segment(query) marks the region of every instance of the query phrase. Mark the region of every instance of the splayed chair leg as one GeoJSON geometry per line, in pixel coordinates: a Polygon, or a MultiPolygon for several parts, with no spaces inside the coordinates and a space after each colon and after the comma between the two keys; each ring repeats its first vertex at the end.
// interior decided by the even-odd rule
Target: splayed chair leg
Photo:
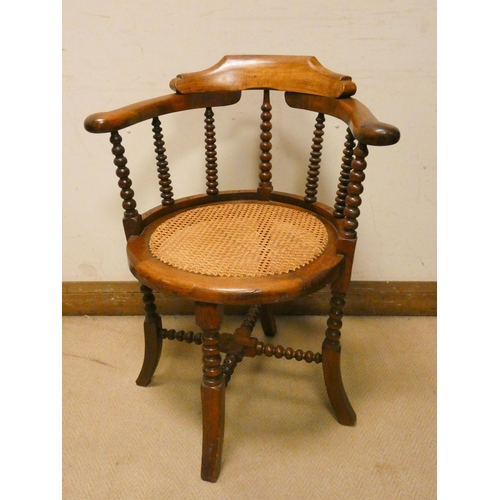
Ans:
{"type": "Polygon", "coordinates": [[[327,391],[334,413],[339,423],[351,426],[356,424],[356,415],[350,403],[343,385],[340,366],[341,350],[340,341],[342,322],[345,293],[334,292],[332,287],[332,295],[330,305],[330,312],[322,348],[322,362],[324,378],[327,391]]]}
{"type": "Polygon", "coordinates": [[[206,481],[216,482],[220,472],[224,433],[225,403],[225,382],[222,376],[222,361],[219,342],[220,338],[219,330],[222,320],[222,309],[219,305],[196,302],[195,307],[196,324],[202,329],[203,373],[203,378],[201,386],[201,392],[203,427],[201,478],[206,481]]]}
{"type": "Polygon", "coordinates": [[[143,285],[140,290],[143,294],[143,301],[145,305],[145,315],[144,328],[145,348],[143,365],[140,373],[135,383],[140,386],[147,386],[151,381],[160,359],[163,339],[161,333],[162,325],[161,318],[157,312],[157,308],[155,304],[155,297],[151,289],[143,285]]]}

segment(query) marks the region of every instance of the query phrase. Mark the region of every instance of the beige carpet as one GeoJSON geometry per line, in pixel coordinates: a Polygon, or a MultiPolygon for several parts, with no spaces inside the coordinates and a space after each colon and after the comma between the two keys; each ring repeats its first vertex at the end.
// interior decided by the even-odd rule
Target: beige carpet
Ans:
{"type": "MultiPolygon", "coordinates": [[[[358,416],[357,426],[352,428],[339,425],[332,416],[323,383],[320,365],[264,357],[244,360],[235,373],[227,390],[226,427],[222,472],[216,485],[200,480],[201,416],[199,396],[201,347],[173,341],[165,341],[163,354],[152,387],[142,388],[134,385],[142,360],[142,317],[63,317],[63,496],[65,500],[88,499],[254,499],[327,499],[380,500],[399,499],[425,500],[436,498],[436,317],[345,317],[342,339],[344,383],[358,416]]],[[[272,342],[295,348],[319,350],[325,327],[325,318],[309,317],[278,318],[279,333],[272,342]]],[[[164,318],[164,327],[198,331],[191,316],[164,318]]],[[[223,331],[230,331],[240,320],[228,317],[223,331]]],[[[259,327],[255,334],[262,338],[259,327]]]]}

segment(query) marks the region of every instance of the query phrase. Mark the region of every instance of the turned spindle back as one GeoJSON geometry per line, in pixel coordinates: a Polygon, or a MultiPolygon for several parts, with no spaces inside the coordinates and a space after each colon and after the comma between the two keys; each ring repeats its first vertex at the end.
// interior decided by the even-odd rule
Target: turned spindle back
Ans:
{"type": "Polygon", "coordinates": [[[351,97],[356,92],[356,86],[350,77],[330,71],[321,65],[316,58],[307,56],[225,56],[219,63],[203,71],[180,74],[169,83],[176,93],[139,103],[107,113],[99,113],[89,116],[85,122],[86,130],[96,133],[110,132],[112,147],[124,213],[124,223],[127,237],[141,232],[144,226],[142,216],[137,209],[125,152],[119,130],[145,120],[152,120],[153,142],[155,150],[162,212],[175,209],[176,202],[172,185],[166,146],[160,116],[175,112],[193,109],[204,109],[206,194],[215,201],[220,197],[215,122],[215,107],[237,104],[243,90],[263,89],[263,100],[260,111],[260,156],[257,151],[259,176],[254,199],[265,201],[273,200],[272,165],[272,109],[270,90],[284,92],[285,100],[290,107],[316,112],[309,163],[303,167],[307,170],[303,200],[306,205],[313,205],[317,200],[326,114],[346,122],[347,129],[333,214],[338,223],[341,237],[355,240],[366,168],[367,145],[388,145],[399,141],[399,131],[394,127],[380,122],[360,103],[351,97]]]}

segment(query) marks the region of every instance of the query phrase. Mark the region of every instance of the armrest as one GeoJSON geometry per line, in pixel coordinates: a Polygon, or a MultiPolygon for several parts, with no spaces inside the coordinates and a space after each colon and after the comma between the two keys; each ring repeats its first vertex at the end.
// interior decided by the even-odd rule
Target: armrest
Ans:
{"type": "Polygon", "coordinates": [[[326,114],[333,116],[345,122],[348,126],[356,139],[368,145],[382,146],[395,144],[399,141],[400,133],[398,129],[391,125],[378,121],[365,105],[353,98],[340,99],[287,92],[285,95],[285,99],[288,105],[295,108],[308,110],[326,114]]]}
{"type": "Polygon", "coordinates": [[[136,103],[113,111],[97,113],[91,115],[86,118],[84,124],[86,131],[93,133],[102,133],[115,131],[158,116],[170,113],[192,109],[220,106],[235,104],[241,98],[241,92],[218,92],[214,93],[205,93],[184,95],[178,94],[171,94],[136,103]]]}

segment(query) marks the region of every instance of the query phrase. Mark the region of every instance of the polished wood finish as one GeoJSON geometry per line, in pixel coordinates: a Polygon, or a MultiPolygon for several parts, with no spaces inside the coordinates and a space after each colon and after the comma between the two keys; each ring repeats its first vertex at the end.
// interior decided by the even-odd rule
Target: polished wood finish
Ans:
{"type": "Polygon", "coordinates": [[[134,192],[131,187],[133,182],[129,179],[130,171],[127,167],[127,158],[124,156],[125,150],[122,144],[122,138],[118,132],[111,133],[110,141],[113,145],[112,152],[115,158],[114,163],[117,168],[116,170],[116,174],[119,178],[119,186],[121,189],[120,195],[123,200],[122,205],[124,212],[124,218],[134,218],[139,215],[136,207],[136,203],[134,199],[134,192]]]}
{"type": "Polygon", "coordinates": [[[201,390],[203,429],[202,457],[201,476],[203,480],[215,482],[219,476],[224,435],[225,390],[226,384],[222,376],[222,367],[220,351],[220,335],[219,330],[222,320],[222,309],[220,305],[195,302],[195,316],[197,325],[202,329],[203,375],[201,390]]]}
{"type": "Polygon", "coordinates": [[[298,361],[305,360],[307,364],[314,362],[318,364],[322,362],[322,353],[314,353],[309,350],[305,352],[301,349],[294,350],[292,347],[285,348],[281,345],[275,346],[271,344],[265,344],[262,342],[258,342],[256,346],[257,355],[261,355],[263,354],[267,357],[271,357],[273,356],[278,359],[283,358],[289,360],[294,359],[298,361]]]}
{"type": "Polygon", "coordinates": [[[255,348],[257,343],[257,339],[251,336],[261,311],[261,307],[255,305],[250,307],[246,314],[240,327],[236,329],[233,334],[223,334],[222,341],[221,350],[227,353],[223,363],[223,376],[227,385],[231,378],[237,365],[247,356],[255,357],[255,348]]]}
{"type": "Polygon", "coordinates": [[[274,306],[271,304],[262,304],[260,307],[260,313],[261,325],[265,335],[271,337],[275,336],[277,329],[275,316],[274,311],[274,306]]]}
{"type": "Polygon", "coordinates": [[[219,92],[215,93],[208,93],[184,95],[176,94],[171,94],[147,100],[107,112],[94,113],[85,119],[84,126],[87,131],[93,133],[103,133],[116,131],[162,115],[193,109],[231,105],[237,103],[241,97],[241,92],[219,92]]]}
{"type": "MultiPolygon", "coordinates": [[[[203,428],[201,478],[214,483],[219,477],[224,436],[225,390],[238,365],[247,357],[264,356],[322,364],[326,389],[335,415],[341,424],[354,425],[356,417],[343,386],[340,368],[340,334],[345,298],[351,278],[368,145],[388,145],[398,142],[400,132],[394,127],[378,121],[365,106],[351,97],[357,89],[350,77],[328,71],[314,57],[296,56],[226,56],[217,65],[200,72],[180,75],[170,83],[177,93],[142,102],[113,111],[91,115],[85,121],[85,128],[92,133],[109,132],[122,201],[129,268],[140,283],[145,307],[145,350],[143,366],[136,383],[143,386],[150,383],[159,360],[164,339],[202,345],[202,372],[201,393],[203,428]],[[151,237],[161,224],[182,213],[213,203],[246,205],[246,212],[265,206],[266,215],[280,208],[294,221],[318,219],[325,248],[292,271],[242,277],[236,273],[218,276],[208,271],[192,272],[164,263],[153,255],[149,247],[151,237]],[[263,102],[261,108],[259,182],[254,191],[219,191],[214,107],[235,104],[240,98],[241,90],[263,89],[263,102]],[[304,196],[274,191],[272,183],[272,121],[271,89],[285,92],[286,101],[291,107],[317,112],[304,196]],[[189,109],[204,109],[206,193],[174,200],[160,116],[189,109]],[[290,302],[323,289],[330,284],[330,311],[321,353],[263,343],[251,334],[259,317],[265,335],[273,336],[277,333],[273,305],[290,302]],[[157,172],[160,184],[161,204],[143,213],[137,209],[120,130],[148,119],[152,120],[157,172]],[[333,116],[345,122],[348,127],[337,195],[334,208],[317,201],[325,115],[333,116]],[[199,333],[163,329],[153,291],[165,291],[193,302],[196,322],[201,329],[199,333]],[[249,307],[242,324],[234,333],[221,333],[224,306],[249,307]]],[[[265,234],[258,235],[260,256],[268,255],[271,238],[269,226],[265,226],[265,234]]],[[[200,258],[199,249],[190,249],[192,255],[200,258]]],[[[300,232],[297,241],[305,236],[300,232]]]]}
{"type": "Polygon", "coordinates": [[[189,331],[187,332],[183,330],[179,330],[179,331],[171,329],[167,330],[162,328],[161,333],[163,339],[171,340],[175,340],[180,342],[193,343],[196,345],[202,345],[202,332],[196,333],[189,331]]]}
{"type": "MultiPolygon", "coordinates": [[[[192,273],[171,266],[167,266],[153,256],[148,248],[151,235],[160,224],[170,216],[158,219],[147,226],[140,235],[129,237],[127,248],[130,270],[139,281],[154,289],[174,290],[180,295],[195,301],[212,301],[216,303],[232,305],[251,305],[257,303],[272,303],[292,300],[304,294],[318,290],[341,275],[344,269],[343,264],[344,256],[337,253],[336,247],[338,235],[333,225],[329,224],[325,226],[329,235],[329,240],[325,251],[315,260],[294,271],[277,275],[250,277],[218,277],[192,273]]],[[[197,198],[195,206],[201,206],[197,198]]],[[[289,208],[295,200],[291,198],[289,208]]],[[[280,206],[286,204],[273,202],[280,206]]]]}
{"type": "Polygon", "coordinates": [[[162,323],[160,315],[157,312],[157,307],[155,303],[155,297],[151,289],[142,284],[141,289],[142,290],[145,313],[144,327],[145,343],[145,352],[143,364],[141,371],[136,381],[137,385],[142,386],[146,386],[150,383],[159,362],[162,350],[162,343],[163,339],[162,330],[162,323]]]}
{"type": "Polygon", "coordinates": [[[384,146],[394,144],[398,142],[400,137],[400,133],[398,129],[391,125],[378,121],[365,105],[353,98],[345,99],[334,99],[325,97],[286,92],[285,99],[288,105],[295,108],[318,112],[333,116],[341,120],[347,124],[356,139],[368,145],[384,146]]]}
{"type": "Polygon", "coordinates": [[[324,126],[325,118],[323,113],[319,113],[316,119],[315,129],[307,179],[306,183],[305,198],[304,196],[305,201],[312,203],[317,201],[318,180],[321,158],[321,154],[324,131],[323,132],[324,126]]]}
{"type": "Polygon", "coordinates": [[[261,107],[261,133],[260,137],[261,141],[260,146],[261,151],[260,158],[260,163],[259,167],[260,171],[259,177],[260,181],[257,192],[258,192],[258,200],[269,200],[273,188],[271,180],[272,176],[272,162],[271,164],[272,155],[271,151],[272,147],[271,138],[272,140],[272,135],[271,131],[272,127],[271,121],[272,117],[272,106],[270,102],[270,93],[267,88],[264,93],[263,103],[261,107]]]}
{"type": "Polygon", "coordinates": [[[363,189],[362,183],[365,179],[364,171],[367,165],[365,159],[368,154],[367,146],[363,143],[359,142],[354,151],[354,157],[351,162],[351,170],[349,174],[349,182],[347,186],[347,195],[345,199],[344,215],[340,233],[343,238],[350,239],[355,239],[357,235],[356,230],[358,226],[358,218],[360,214],[361,196],[363,189]]]}
{"type": "Polygon", "coordinates": [[[174,203],[173,194],[173,190],[171,185],[170,174],[166,154],[165,143],[163,139],[160,117],[153,117],[152,124],[154,135],[154,142],[156,155],[158,176],[159,180],[161,197],[162,199],[162,205],[169,206],[174,203]]]}
{"type": "Polygon", "coordinates": [[[208,195],[215,195],[219,194],[218,185],[217,158],[216,147],[214,113],[211,107],[207,107],[205,111],[205,144],[206,166],[206,177],[207,181],[206,184],[207,188],[206,193],[208,195]]]}
{"type": "Polygon", "coordinates": [[[350,173],[352,169],[351,163],[354,152],[355,143],[353,134],[348,127],[345,139],[344,146],[341,169],[339,180],[338,189],[335,200],[334,209],[335,210],[334,214],[336,218],[343,219],[344,217],[344,210],[346,205],[345,201],[348,193],[347,188],[350,181],[350,173]]]}
{"type": "Polygon", "coordinates": [[[340,424],[347,425],[354,425],[356,422],[356,415],[349,401],[342,381],[340,363],[340,357],[341,349],[340,342],[343,312],[345,293],[337,292],[335,288],[335,284],[332,284],[332,296],[330,304],[330,311],[325,334],[325,338],[322,345],[322,363],[324,379],[327,391],[332,407],[334,413],[340,424]]]}
{"type": "Polygon", "coordinates": [[[202,92],[237,91],[253,89],[271,89],[283,91],[290,91],[338,98],[352,96],[356,91],[356,86],[350,77],[333,72],[322,66],[316,58],[311,56],[232,55],[224,57],[215,65],[205,70],[192,73],[180,74],[170,82],[171,89],[181,94],[188,94],[202,92]]]}
{"type": "Polygon", "coordinates": [[[124,209],[123,222],[125,233],[127,237],[134,235],[140,234],[142,227],[142,219],[136,208],[136,203],[134,199],[134,192],[132,188],[132,182],[129,176],[130,172],[127,166],[128,159],[124,156],[125,150],[122,144],[122,139],[118,131],[111,132],[110,141],[112,144],[112,153],[114,156],[114,163],[116,167],[116,174],[119,179],[118,184],[121,190],[120,195],[123,201],[122,208],[124,209]]]}

